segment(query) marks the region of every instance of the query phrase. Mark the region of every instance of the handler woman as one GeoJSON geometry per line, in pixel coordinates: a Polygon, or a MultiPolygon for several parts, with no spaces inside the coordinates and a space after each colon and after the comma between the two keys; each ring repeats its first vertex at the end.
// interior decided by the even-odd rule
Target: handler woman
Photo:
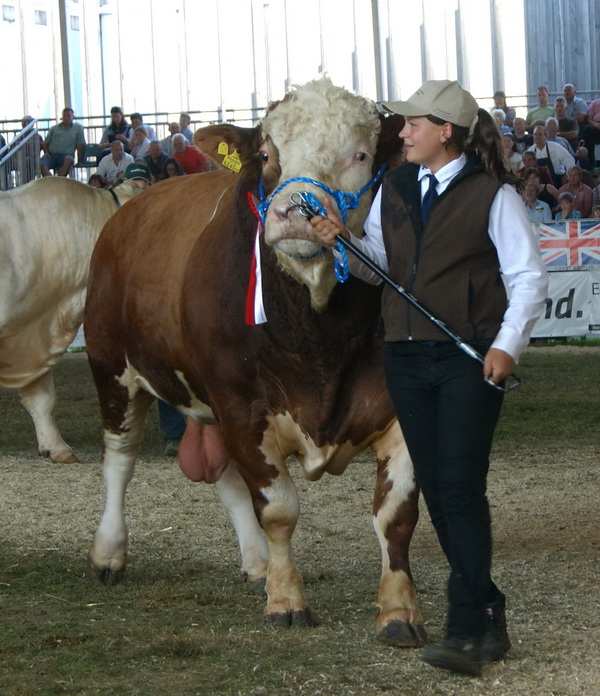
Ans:
{"type": "MultiPolygon", "coordinates": [[[[516,178],[504,168],[499,131],[490,116],[457,81],[428,81],[406,101],[385,103],[384,107],[407,118],[402,132],[407,163],[386,175],[365,224],[365,238],[357,239],[346,230],[327,201],[327,216],[312,219],[315,232],[325,244],[333,245],[338,234],[345,235],[415,297],[430,312],[485,356],[484,368],[449,340],[438,328],[386,285],[381,299],[386,343],[385,369],[387,384],[438,539],[450,565],[446,639],[426,647],[422,658],[431,665],[462,673],[480,675],[483,662],[502,659],[510,647],[504,611],[505,597],[491,580],[491,520],[485,488],[493,435],[503,400],[502,381],[511,374],[547,298],[547,274],[522,201],[512,185],[516,178]],[[512,291],[508,304],[500,270],[512,291]]],[[[351,273],[375,284],[381,281],[353,256],[349,261],[351,273]]]]}

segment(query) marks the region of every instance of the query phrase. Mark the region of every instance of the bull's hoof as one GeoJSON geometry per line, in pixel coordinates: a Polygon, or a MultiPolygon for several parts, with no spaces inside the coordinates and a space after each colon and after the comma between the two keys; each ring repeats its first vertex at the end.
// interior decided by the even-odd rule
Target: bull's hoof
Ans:
{"type": "Polygon", "coordinates": [[[87,578],[94,584],[108,586],[113,586],[120,582],[123,578],[125,574],[125,567],[118,570],[108,567],[99,567],[90,559],[88,559],[87,570],[87,578]]]}
{"type": "Polygon", "coordinates": [[[253,580],[249,580],[247,574],[245,574],[244,577],[246,587],[250,593],[261,597],[265,600],[267,599],[266,586],[266,578],[260,578],[253,580]]]}
{"type": "Polygon", "coordinates": [[[425,646],[429,641],[425,628],[421,625],[411,625],[403,621],[397,620],[392,620],[377,634],[377,638],[380,642],[397,647],[406,648],[413,648],[425,646]]]}
{"type": "Polygon", "coordinates": [[[294,626],[300,626],[313,627],[318,624],[318,623],[308,607],[302,610],[299,610],[286,613],[266,613],[264,619],[267,625],[287,627],[294,626]]]}
{"type": "Polygon", "coordinates": [[[51,462],[56,463],[79,463],[79,460],[71,449],[61,450],[56,450],[40,449],[38,451],[40,456],[46,458],[50,459],[51,462]]]}

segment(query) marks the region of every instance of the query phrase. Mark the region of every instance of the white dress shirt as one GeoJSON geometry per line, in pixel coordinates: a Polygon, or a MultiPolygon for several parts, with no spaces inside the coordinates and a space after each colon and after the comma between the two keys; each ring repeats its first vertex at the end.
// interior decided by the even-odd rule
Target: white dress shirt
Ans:
{"type": "MultiPolygon", "coordinates": [[[[530,221],[521,198],[513,187],[504,183],[495,195],[490,211],[488,233],[497,251],[502,274],[511,290],[511,296],[499,331],[491,347],[503,350],[517,361],[522,350],[527,346],[531,332],[544,307],[548,289],[548,277],[530,221]]],[[[351,235],[352,242],[387,273],[388,265],[381,225],[381,187],[371,207],[364,226],[365,236],[361,239],[351,235]]],[[[463,154],[436,172],[437,192],[440,196],[466,164],[467,157],[463,154]]],[[[378,276],[348,251],[349,270],[352,274],[372,284],[378,284],[382,282],[378,276]]],[[[422,199],[430,183],[426,176],[432,172],[422,166],[418,173],[422,199]]]]}

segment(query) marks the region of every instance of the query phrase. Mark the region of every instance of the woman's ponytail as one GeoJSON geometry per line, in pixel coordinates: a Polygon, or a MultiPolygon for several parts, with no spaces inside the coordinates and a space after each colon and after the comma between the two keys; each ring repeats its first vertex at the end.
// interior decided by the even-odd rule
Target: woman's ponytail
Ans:
{"type": "Polygon", "coordinates": [[[502,143],[498,126],[489,113],[485,110],[480,108],[478,112],[478,117],[472,132],[465,145],[465,154],[469,155],[474,152],[478,155],[486,169],[493,177],[504,183],[516,184],[519,178],[506,167],[502,150],[502,143]]]}

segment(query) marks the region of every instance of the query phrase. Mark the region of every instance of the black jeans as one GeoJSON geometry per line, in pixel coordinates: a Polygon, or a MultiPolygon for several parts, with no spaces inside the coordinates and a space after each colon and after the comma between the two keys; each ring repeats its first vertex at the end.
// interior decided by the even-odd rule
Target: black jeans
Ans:
{"type": "MultiPolygon", "coordinates": [[[[449,609],[447,623],[447,637],[480,637],[485,631],[485,605],[505,598],[492,581],[490,573],[492,549],[490,512],[486,494],[486,480],[494,431],[502,407],[503,393],[485,383],[481,365],[452,343],[440,342],[433,345],[413,341],[387,343],[385,362],[386,381],[413,463],[417,480],[420,486],[441,546],[449,562],[451,570],[448,585],[449,609]]],[[[491,342],[471,344],[484,355],[491,342]]]]}

